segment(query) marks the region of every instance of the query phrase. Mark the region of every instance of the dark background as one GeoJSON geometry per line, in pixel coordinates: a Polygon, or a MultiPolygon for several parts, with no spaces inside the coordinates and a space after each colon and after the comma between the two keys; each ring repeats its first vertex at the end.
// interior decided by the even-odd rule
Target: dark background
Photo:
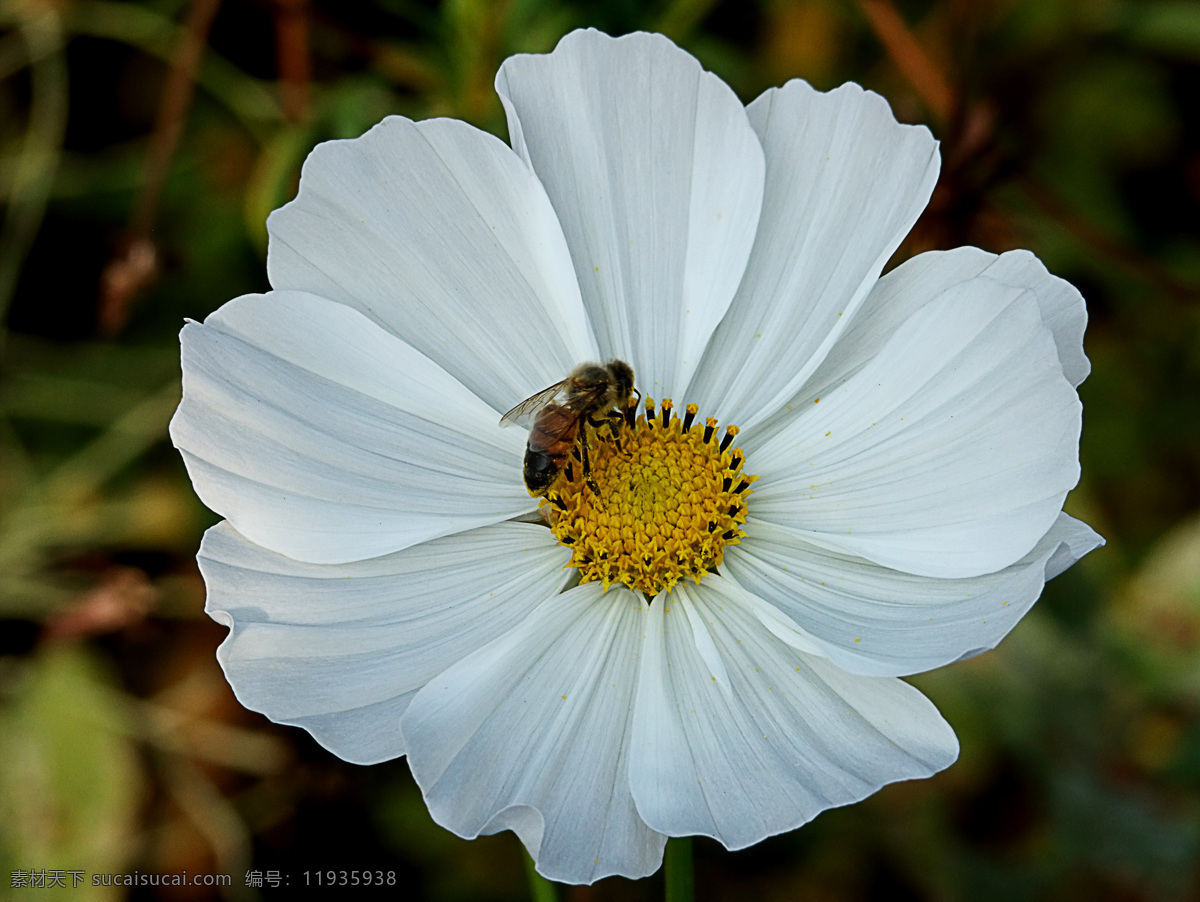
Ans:
{"type": "MultiPolygon", "coordinates": [[[[245,872],[279,870],[298,886],[306,869],[395,870],[394,898],[502,901],[529,897],[520,845],[508,834],[465,843],[432,824],[402,760],[365,769],[339,762],[297,729],[277,727],[236,704],[213,657],[225,630],[206,620],[194,553],[213,516],[197,502],[165,429],[179,397],[177,329],[240,293],[266,290],[264,217],[294,194],[301,160],[318,140],[358,135],[385,115],[454,116],[505,134],[492,76],[509,53],[548,50],[573,26],[664,31],[750,100],[765,88],[801,76],[824,90],[853,79],[887,96],[900,120],[927,123],[942,143],[942,177],[930,207],[897,257],[970,243],[995,252],[1025,246],[1084,292],[1090,311],[1081,483],[1066,504],[1109,542],[1055,582],[998,651],[915,679],[962,738],[961,761],[930,781],[892,785],[860,805],[823,814],[812,825],[738,853],[696,841],[697,899],[928,900],[1200,900],[1200,214],[1200,3],[1175,0],[771,0],[651,2],[583,0],[194,0],[8,0],[0,5],[0,757],[0,897],[218,899],[214,889],[9,890],[13,869],[233,874],[228,899],[254,899],[245,872]]],[[[661,899],[658,876],[636,884],[616,878],[561,893],[569,900],[661,899]]]]}

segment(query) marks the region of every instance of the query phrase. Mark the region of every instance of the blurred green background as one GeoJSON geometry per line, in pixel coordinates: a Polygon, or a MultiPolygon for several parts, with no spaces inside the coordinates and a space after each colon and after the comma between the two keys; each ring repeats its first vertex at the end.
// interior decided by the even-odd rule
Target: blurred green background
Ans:
{"type": "MultiPolygon", "coordinates": [[[[358,135],[386,114],[458,117],[505,134],[491,79],[507,54],[548,50],[572,27],[662,30],[750,100],[765,88],[801,76],[824,90],[853,79],[887,96],[900,120],[927,123],[942,143],[942,177],[930,207],[897,257],[970,243],[994,251],[1026,246],[1085,293],[1090,313],[1081,482],[1066,507],[1106,535],[1109,544],[1050,585],[1038,605],[996,652],[916,679],[961,735],[961,761],[932,780],[891,786],[861,805],[825,813],[809,826],[735,854],[703,839],[696,846],[698,900],[1200,900],[1200,47],[1200,4],[1183,0],[659,0],[360,0],[3,0],[0,4],[0,611],[0,898],[256,899],[282,893],[245,887],[246,871],[287,873],[294,888],[306,869],[393,869],[402,899],[510,900],[529,897],[519,845],[509,833],[466,844],[431,823],[403,761],[361,769],[326,754],[300,730],[277,727],[236,704],[213,658],[225,631],[202,616],[204,590],[192,559],[202,531],[216,519],[197,502],[165,429],[179,397],[177,330],[240,293],[266,290],[264,217],[294,194],[301,162],[316,141],[358,135]],[[103,872],[231,873],[231,888],[11,889],[12,871],[51,868],[103,872]]],[[[568,900],[661,899],[658,877],[564,890],[568,900]]]]}

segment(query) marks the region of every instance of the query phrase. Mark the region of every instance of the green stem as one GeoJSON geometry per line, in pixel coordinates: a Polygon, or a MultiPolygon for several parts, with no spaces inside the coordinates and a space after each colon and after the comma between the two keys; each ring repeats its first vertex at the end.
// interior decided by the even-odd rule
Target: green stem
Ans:
{"type": "Polygon", "coordinates": [[[668,839],[665,855],[665,902],[692,902],[693,894],[692,837],[673,837],[668,839]]]}
{"type": "Polygon", "coordinates": [[[537,872],[535,864],[527,853],[524,857],[529,882],[531,899],[535,902],[557,902],[557,894],[554,883],[537,872]]]}

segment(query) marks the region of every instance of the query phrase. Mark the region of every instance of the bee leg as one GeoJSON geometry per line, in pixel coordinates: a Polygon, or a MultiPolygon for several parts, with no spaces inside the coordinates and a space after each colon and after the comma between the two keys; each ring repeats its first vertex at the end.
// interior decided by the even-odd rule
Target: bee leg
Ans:
{"type": "Polygon", "coordinates": [[[598,420],[593,418],[589,415],[587,418],[587,422],[592,428],[598,439],[601,438],[600,429],[607,427],[609,431],[609,437],[615,438],[615,434],[611,430],[610,418],[607,414],[604,418],[598,420]]]}
{"type": "Polygon", "coordinates": [[[636,419],[636,408],[627,407],[622,409],[614,409],[610,415],[610,427],[614,436],[614,440],[619,451],[625,452],[625,443],[624,439],[633,436],[636,419]]]}
{"type": "Polygon", "coordinates": [[[619,453],[624,451],[624,446],[621,436],[621,426],[624,421],[624,415],[622,411],[618,410],[613,410],[608,415],[606,419],[606,423],[610,437],[619,453]]]}
{"type": "Polygon", "coordinates": [[[591,474],[590,460],[588,450],[588,444],[586,435],[581,437],[579,445],[581,452],[581,460],[583,475],[586,483],[595,496],[599,497],[599,488],[591,474]]]}
{"type": "Polygon", "coordinates": [[[594,420],[589,415],[588,422],[599,435],[599,430],[604,428],[608,437],[616,446],[619,451],[623,451],[623,446],[620,440],[620,427],[624,419],[624,412],[613,409],[600,420],[594,420]]]}

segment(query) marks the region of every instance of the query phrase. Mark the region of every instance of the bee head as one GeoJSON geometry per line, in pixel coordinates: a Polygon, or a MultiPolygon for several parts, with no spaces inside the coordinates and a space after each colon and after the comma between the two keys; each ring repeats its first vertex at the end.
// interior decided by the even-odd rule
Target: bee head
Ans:
{"type": "Polygon", "coordinates": [[[608,372],[615,383],[618,400],[624,401],[630,397],[634,386],[634,373],[632,367],[623,360],[615,359],[610,361],[607,366],[608,372]]]}

